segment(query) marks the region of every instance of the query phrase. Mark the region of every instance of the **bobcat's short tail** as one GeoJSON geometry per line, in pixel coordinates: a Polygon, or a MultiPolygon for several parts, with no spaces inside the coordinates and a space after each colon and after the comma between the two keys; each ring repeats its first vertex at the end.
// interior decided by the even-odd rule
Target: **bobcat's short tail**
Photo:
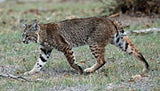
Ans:
{"type": "Polygon", "coordinates": [[[143,63],[144,67],[143,71],[145,71],[149,70],[149,65],[143,56],[139,51],[134,45],[130,38],[126,35],[122,27],[118,28],[116,29],[118,29],[116,34],[114,36],[113,41],[112,39],[111,44],[115,45],[124,51],[129,54],[131,54],[135,55],[136,59],[137,58],[143,63]]]}

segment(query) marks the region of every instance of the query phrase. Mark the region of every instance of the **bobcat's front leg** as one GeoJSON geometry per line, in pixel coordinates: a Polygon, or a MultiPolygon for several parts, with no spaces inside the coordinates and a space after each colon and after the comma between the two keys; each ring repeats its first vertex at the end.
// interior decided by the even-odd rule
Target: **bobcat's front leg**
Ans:
{"type": "Polygon", "coordinates": [[[81,74],[83,73],[83,71],[81,67],[77,64],[76,65],[75,61],[72,49],[70,47],[66,46],[67,47],[64,47],[60,49],[59,50],[63,52],[66,57],[68,62],[69,62],[69,64],[72,68],[76,70],[81,74]]]}
{"type": "Polygon", "coordinates": [[[41,46],[39,47],[40,53],[38,59],[38,61],[34,66],[32,70],[28,72],[25,72],[24,75],[32,75],[32,74],[40,72],[41,69],[43,68],[50,56],[52,49],[46,49],[45,47],[41,46]]]}

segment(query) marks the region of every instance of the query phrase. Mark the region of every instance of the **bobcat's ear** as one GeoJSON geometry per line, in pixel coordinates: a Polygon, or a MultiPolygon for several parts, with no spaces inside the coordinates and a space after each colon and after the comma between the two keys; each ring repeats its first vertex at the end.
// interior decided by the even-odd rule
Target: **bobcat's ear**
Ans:
{"type": "Polygon", "coordinates": [[[36,21],[32,26],[33,30],[36,31],[40,29],[40,27],[38,23],[36,21]]]}
{"type": "Polygon", "coordinates": [[[22,19],[20,21],[20,28],[25,29],[27,26],[28,25],[24,23],[26,22],[22,19]]]}

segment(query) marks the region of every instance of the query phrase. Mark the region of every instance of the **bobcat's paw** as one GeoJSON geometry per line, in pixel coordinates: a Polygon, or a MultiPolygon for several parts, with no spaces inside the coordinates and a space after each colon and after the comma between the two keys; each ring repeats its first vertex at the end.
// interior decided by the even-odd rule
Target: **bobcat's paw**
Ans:
{"type": "Polygon", "coordinates": [[[29,76],[31,74],[29,72],[25,72],[24,74],[25,76],[29,76]]]}
{"type": "Polygon", "coordinates": [[[30,72],[25,72],[24,75],[27,76],[32,75],[39,72],[34,71],[28,71],[30,72]]]}
{"type": "Polygon", "coordinates": [[[93,69],[91,68],[87,68],[83,71],[86,73],[92,73],[93,71],[93,69]]]}
{"type": "Polygon", "coordinates": [[[149,72],[149,68],[143,68],[142,72],[147,73],[149,72]]]}

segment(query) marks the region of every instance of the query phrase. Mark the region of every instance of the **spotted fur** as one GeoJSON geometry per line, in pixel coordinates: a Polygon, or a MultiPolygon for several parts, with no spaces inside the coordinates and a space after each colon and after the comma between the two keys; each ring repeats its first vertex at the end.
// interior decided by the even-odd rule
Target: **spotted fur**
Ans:
{"type": "Polygon", "coordinates": [[[124,51],[130,54],[134,54],[139,60],[143,62],[145,70],[149,70],[149,66],[147,62],[143,56],[136,48],[133,44],[132,42],[124,32],[123,28],[118,23],[107,18],[101,17],[91,17],[89,18],[80,18],[67,20],[55,23],[41,24],[39,24],[36,22],[32,24],[28,25],[24,23],[21,23],[22,26],[24,30],[22,35],[23,37],[23,42],[27,44],[31,42],[34,42],[40,44],[39,48],[40,52],[38,59],[38,61],[35,65],[32,70],[26,73],[27,74],[33,74],[40,71],[44,66],[49,58],[51,53],[53,49],[56,49],[64,53],[65,56],[67,60],[71,67],[78,71],[78,72],[82,74],[84,72],[93,72],[95,71],[104,65],[106,61],[104,60],[105,46],[109,43],[110,43],[117,46],[123,50],[124,51]],[[84,70],[77,64],[76,63],[73,54],[72,48],[75,47],[82,46],[84,45],[89,45],[91,51],[94,56],[97,60],[97,63],[91,67],[84,70]]]}

